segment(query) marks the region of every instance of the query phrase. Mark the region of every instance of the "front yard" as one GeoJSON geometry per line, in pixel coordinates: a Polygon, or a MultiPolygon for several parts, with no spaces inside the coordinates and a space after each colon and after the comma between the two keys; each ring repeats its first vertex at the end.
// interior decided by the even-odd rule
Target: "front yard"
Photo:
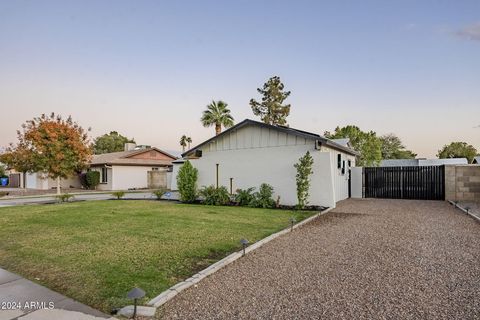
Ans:
{"type": "Polygon", "coordinates": [[[0,208],[0,266],[105,312],[109,312],[112,307],[117,307],[132,303],[124,297],[132,287],[139,286],[147,292],[147,301],[177,282],[188,277],[231,252],[240,249],[239,239],[246,238],[252,243],[288,226],[290,216],[296,216],[297,222],[309,216],[314,212],[297,212],[278,210],[237,207],[219,207],[196,205],[187,205],[154,201],[93,201],[56,205],[27,206],[0,208]]]}

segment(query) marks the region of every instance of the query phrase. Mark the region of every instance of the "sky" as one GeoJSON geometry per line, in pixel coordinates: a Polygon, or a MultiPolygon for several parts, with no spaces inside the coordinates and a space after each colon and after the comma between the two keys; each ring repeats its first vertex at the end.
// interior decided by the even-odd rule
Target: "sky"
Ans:
{"type": "Polygon", "coordinates": [[[353,1],[281,1],[277,0],[197,1],[0,1],[0,147],[16,141],[16,132],[26,120],[52,111],[66,116],[70,115],[85,128],[90,127],[92,138],[113,130],[135,139],[137,143],[151,145],[167,150],[180,150],[179,137],[184,134],[192,137],[194,145],[214,135],[214,127],[204,128],[199,121],[202,112],[211,101],[221,99],[228,103],[237,123],[246,118],[256,119],[249,105],[250,98],[260,99],[256,90],[273,75],[280,76],[291,95],[286,102],[292,105],[288,122],[291,127],[321,134],[338,126],[352,124],[379,134],[394,133],[420,157],[434,157],[442,146],[453,141],[466,141],[480,150],[480,1],[443,0],[353,1]]]}

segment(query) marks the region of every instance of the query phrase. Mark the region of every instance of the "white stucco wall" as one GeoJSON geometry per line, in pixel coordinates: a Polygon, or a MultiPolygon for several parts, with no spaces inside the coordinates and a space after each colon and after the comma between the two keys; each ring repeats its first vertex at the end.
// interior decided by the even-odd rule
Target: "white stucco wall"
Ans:
{"type": "MultiPolygon", "coordinates": [[[[26,188],[46,190],[56,188],[57,186],[57,180],[49,178],[46,174],[36,172],[34,173],[26,173],[26,188]]],[[[62,189],[68,189],[72,187],[75,188],[81,188],[80,179],[76,175],[66,179],[61,179],[60,185],[62,189]]]]}
{"type": "MultiPolygon", "coordinates": [[[[233,189],[254,187],[258,188],[261,183],[268,183],[274,187],[275,197],[280,196],[280,204],[293,205],[297,203],[295,178],[296,170],[293,165],[309,150],[314,160],[309,200],[309,204],[334,207],[336,202],[348,197],[348,167],[345,174],[341,175],[341,169],[337,169],[337,154],[342,153],[342,157],[346,160],[350,159],[354,166],[354,157],[341,152],[325,147],[320,150],[315,150],[315,141],[284,133],[277,130],[252,126],[248,126],[221,137],[202,149],[203,154],[201,158],[192,160],[192,164],[199,170],[198,187],[216,184],[216,164],[219,164],[219,185],[230,189],[230,178],[233,178],[233,189]]],[[[174,165],[172,180],[176,180],[176,174],[181,165],[174,165]]],[[[172,181],[172,189],[176,188],[176,181],[172,181]]]]}
{"type": "Polygon", "coordinates": [[[178,171],[183,164],[184,163],[173,163],[172,173],[171,174],[171,179],[170,188],[173,192],[174,191],[178,190],[177,184],[177,180],[178,171]]]}
{"type": "Polygon", "coordinates": [[[147,172],[152,170],[152,167],[148,166],[120,166],[116,165],[112,167],[112,190],[125,190],[135,188],[148,188],[148,183],[147,172]]]}

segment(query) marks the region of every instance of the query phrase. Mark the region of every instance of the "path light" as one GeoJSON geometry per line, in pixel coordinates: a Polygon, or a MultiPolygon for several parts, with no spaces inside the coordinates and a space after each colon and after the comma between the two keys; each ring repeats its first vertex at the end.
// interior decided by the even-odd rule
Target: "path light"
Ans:
{"type": "Polygon", "coordinates": [[[469,214],[470,207],[466,206],[468,207],[465,207],[466,213],[469,214]]]}
{"type": "Polygon", "coordinates": [[[246,248],[249,243],[250,242],[246,239],[241,239],[240,242],[242,244],[243,250],[242,256],[245,256],[245,250],[246,248]]]}
{"type": "Polygon", "coordinates": [[[145,295],[145,291],[141,289],[136,287],[137,288],[133,288],[127,295],[127,298],[135,300],[134,301],[134,310],[132,319],[136,317],[137,305],[137,300],[143,298],[145,295]]]}
{"type": "Polygon", "coordinates": [[[291,217],[290,219],[291,225],[291,231],[293,231],[293,227],[296,221],[295,217],[291,217]]]}

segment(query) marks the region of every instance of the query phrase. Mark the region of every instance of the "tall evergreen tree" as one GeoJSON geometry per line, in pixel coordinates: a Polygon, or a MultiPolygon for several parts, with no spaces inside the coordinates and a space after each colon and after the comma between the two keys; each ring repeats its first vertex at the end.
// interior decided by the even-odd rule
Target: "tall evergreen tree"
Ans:
{"type": "Polygon", "coordinates": [[[290,112],[291,104],[282,104],[289,96],[291,92],[289,91],[284,91],[284,85],[278,76],[273,76],[263,86],[263,88],[258,88],[257,90],[262,96],[261,103],[252,98],[250,101],[250,105],[255,116],[259,116],[264,123],[274,125],[287,125],[287,118],[290,112]]]}

